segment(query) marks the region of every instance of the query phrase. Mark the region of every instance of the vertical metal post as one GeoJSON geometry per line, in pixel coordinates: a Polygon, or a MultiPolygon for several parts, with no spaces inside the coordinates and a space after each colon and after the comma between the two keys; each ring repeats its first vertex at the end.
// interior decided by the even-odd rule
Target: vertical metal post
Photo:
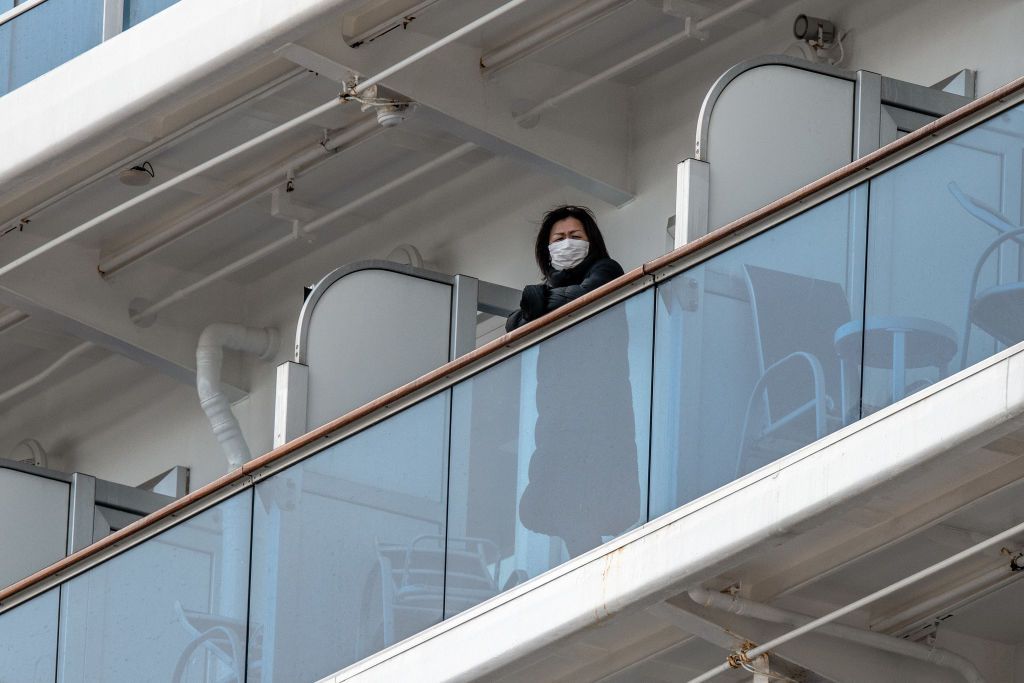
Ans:
{"type": "Polygon", "coordinates": [[[710,163],[692,158],[688,158],[679,164],[677,168],[676,217],[674,247],[678,248],[708,233],[711,227],[708,222],[709,197],[710,163]]]}
{"type": "Polygon", "coordinates": [[[476,316],[478,308],[479,280],[462,274],[454,276],[454,282],[452,296],[451,323],[451,340],[449,350],[449,359],[452,360],[473,350],[476,344],[476,316]]]}
{"type": "Polygon", "coordinates": [[[881,75],[865,71],[858,71],[855,86],[853,159],[858,159],[878,149],[880,145],[881,103],[881,75]]]}
{"type": "Polygon", "coordinates": [[[767,654],[763,654],[754,659],[753,668],[755,672],[753,675],[751,683],[771,683],[775,678],[771,674],[769,659],[767,654]]]}
{"type": "Polygon", "coordinates": [[[122,32],[124,28],[124,18],[125,2],[131,0],[103,0],[103,15],[102,40],[106,41],[122,32]]]}
{"type": "Polygon", "coordinates": [[[96,487],[96,481],[94,477],[78,473],[73,473],[71,483],[68,520],[67,555],[83,549],[92,543],[94,539],[94,518],[96,487]]]}
{"type": "Polygon", "coordinates": [[[907,332],[904,330],[893,330],[892,362],[892,397],[893,402],[899,401],[904,396],[906,384],[906,338],[907,332]]]}
{"type": "Polygon", "coordinates": [[[289,361],[278,366],[276,388],[273,446],[276,448],[305,433],[308,427],[307,420],[308,385],[309,369],[306,365],[289,361]]]}

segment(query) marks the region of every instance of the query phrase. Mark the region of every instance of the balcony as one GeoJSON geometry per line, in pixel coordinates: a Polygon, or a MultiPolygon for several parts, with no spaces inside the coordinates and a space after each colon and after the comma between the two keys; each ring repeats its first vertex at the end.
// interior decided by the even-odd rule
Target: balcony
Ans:
{"type": "MultiPolygon", "coordinates": [[[[687,561],[687,536],[659,533],[696,510],[707,534],[738,525],[726,496],[756,481],[767,497],[749,501],[735,548],[762,541],[782,524],[794,538],[808,533],[809,510],[770,509],[771,479],[798,464],[850,471],[842,485],[862,491],[950,447],[1007,435],[1020,407],[1015,394],[957,389],[976,380],[987,387],[1009,386],[1024,328],[1020,220],[999,210],[1022,185],[1023,84],[1018,82],[779,203],[721,229],[711,238],[635,270],[606,288],[259,459],[82,552],[0,593],[0,661],[14,680],[309,680],[329,674],[429,628],[452,633],[484,613],[501,620],[499,605],[579,579],[590,583],[607,548],[632,543],[628,571],[648,578],[641,588],[620,591],[595,619],[613,616],[634,602],[706,577],[721,558],[693,549],[691,573],[659,569],[653,558],[687,561]],[[902,443],[898,435],[923,425],[948,439],[902,443]],[[888,465],[877,449],[891,441],[896,454],[888,465]]],[[[830,478],[786,479],[785,502],[821,510],[848,501],[830,478]]],[[[512,658],[511,633],[490,631],[457,642],[467,649],[491,636],[485,664],[466,675],[485,675],[512,658]]],[[[545,611],[551,639],[592,624],[553,600],[529,608],[545,611]]],[[[934,481],[952,481],[965,463],[952,460],[934,481]]],[[[378,663],[423,639],[379,655],[378,663]]]]}

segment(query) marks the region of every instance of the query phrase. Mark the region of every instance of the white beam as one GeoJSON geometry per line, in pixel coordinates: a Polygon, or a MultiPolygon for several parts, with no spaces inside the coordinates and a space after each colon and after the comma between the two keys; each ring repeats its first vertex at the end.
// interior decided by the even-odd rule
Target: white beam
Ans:
{"type": "MultiPolygon", "coordinates": [[[[516,123],[513,111],[517,103],[508,99],[510,92],[536,90],[538,84],[575,83],[581,76],[542,65],[530,65],[508,76],[523,81],[514,87],[485,80],[480,71],[478,49],[456,42],[428,59],[387,78],[383,84],[417,103],[416,118],[490,151],[517,160],[617,207],[633,199],[629,170],[629,88],[611,83],[605,91],[587,101],[563,120],[556,118],[527,130],[516,123]],[[566,126],[572,130],[572,135],[566,135],[566,126]]],[[[379,52],[352,49],[336,40],[334,32],[325,30],[302,39],[299,49],[281,51],[301,64],[306,58],[317,64],[332,63],[331,72],[373,74],[381,67],[379,52]]],[[[412,52],[430,43],[430,38],[408,30],[388,37],[390,54],[412,52]]]]}
{"type": "MultiPolygon", "coordinates": [[[[103,281],[95,268],[96,252],[66,244],[64,249],[48,253],[37,261],[32,267],[6,274],[0,283],[0,302],[70,335],[117,353],[188,385],[195,385],[194,356],[197,336],[192,331],[161,323],[148,328],[139,328],[129,319],[129,307],[134,294],[103,281]]],[[[18,246],[25,250],[39,240],[24,234],[18,234],[18,246]]],[[[240,398],[244,393],[232,388],[232,399],[240,398]]]]}

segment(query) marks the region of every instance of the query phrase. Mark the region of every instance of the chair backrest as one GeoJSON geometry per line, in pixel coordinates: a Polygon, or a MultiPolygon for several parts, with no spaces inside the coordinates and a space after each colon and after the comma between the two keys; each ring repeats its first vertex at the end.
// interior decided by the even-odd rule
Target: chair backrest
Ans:
{"type": "MultiPolygon", "coordinates": [[[[753,315],[760,372],[794,352],[806,352],[817,358],[823,370],[826,392],[839,406],[840,400],[840,361],[834,346],[834,336],[837,329],[851,319],[848,301],[842,287],[838,283],[750,265],[744,265],[753,315]]],[[[766,386],[769,415],[773,421],[787,414],[811,399],[810,370],[806,363],[792,363],[766,386]]]]}

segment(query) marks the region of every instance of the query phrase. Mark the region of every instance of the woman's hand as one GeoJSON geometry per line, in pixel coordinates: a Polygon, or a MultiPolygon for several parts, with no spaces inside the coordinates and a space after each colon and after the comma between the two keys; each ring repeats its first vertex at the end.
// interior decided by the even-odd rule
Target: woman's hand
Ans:
{"type": "Polygon", "coordinates": [[[528,320],[532,320],[541,316],[547,312],[547,303],[548,293],[550,288],[545,284],[533,284],[525,287],[523,291],[520,303],[520,308],[528,320]]]}

